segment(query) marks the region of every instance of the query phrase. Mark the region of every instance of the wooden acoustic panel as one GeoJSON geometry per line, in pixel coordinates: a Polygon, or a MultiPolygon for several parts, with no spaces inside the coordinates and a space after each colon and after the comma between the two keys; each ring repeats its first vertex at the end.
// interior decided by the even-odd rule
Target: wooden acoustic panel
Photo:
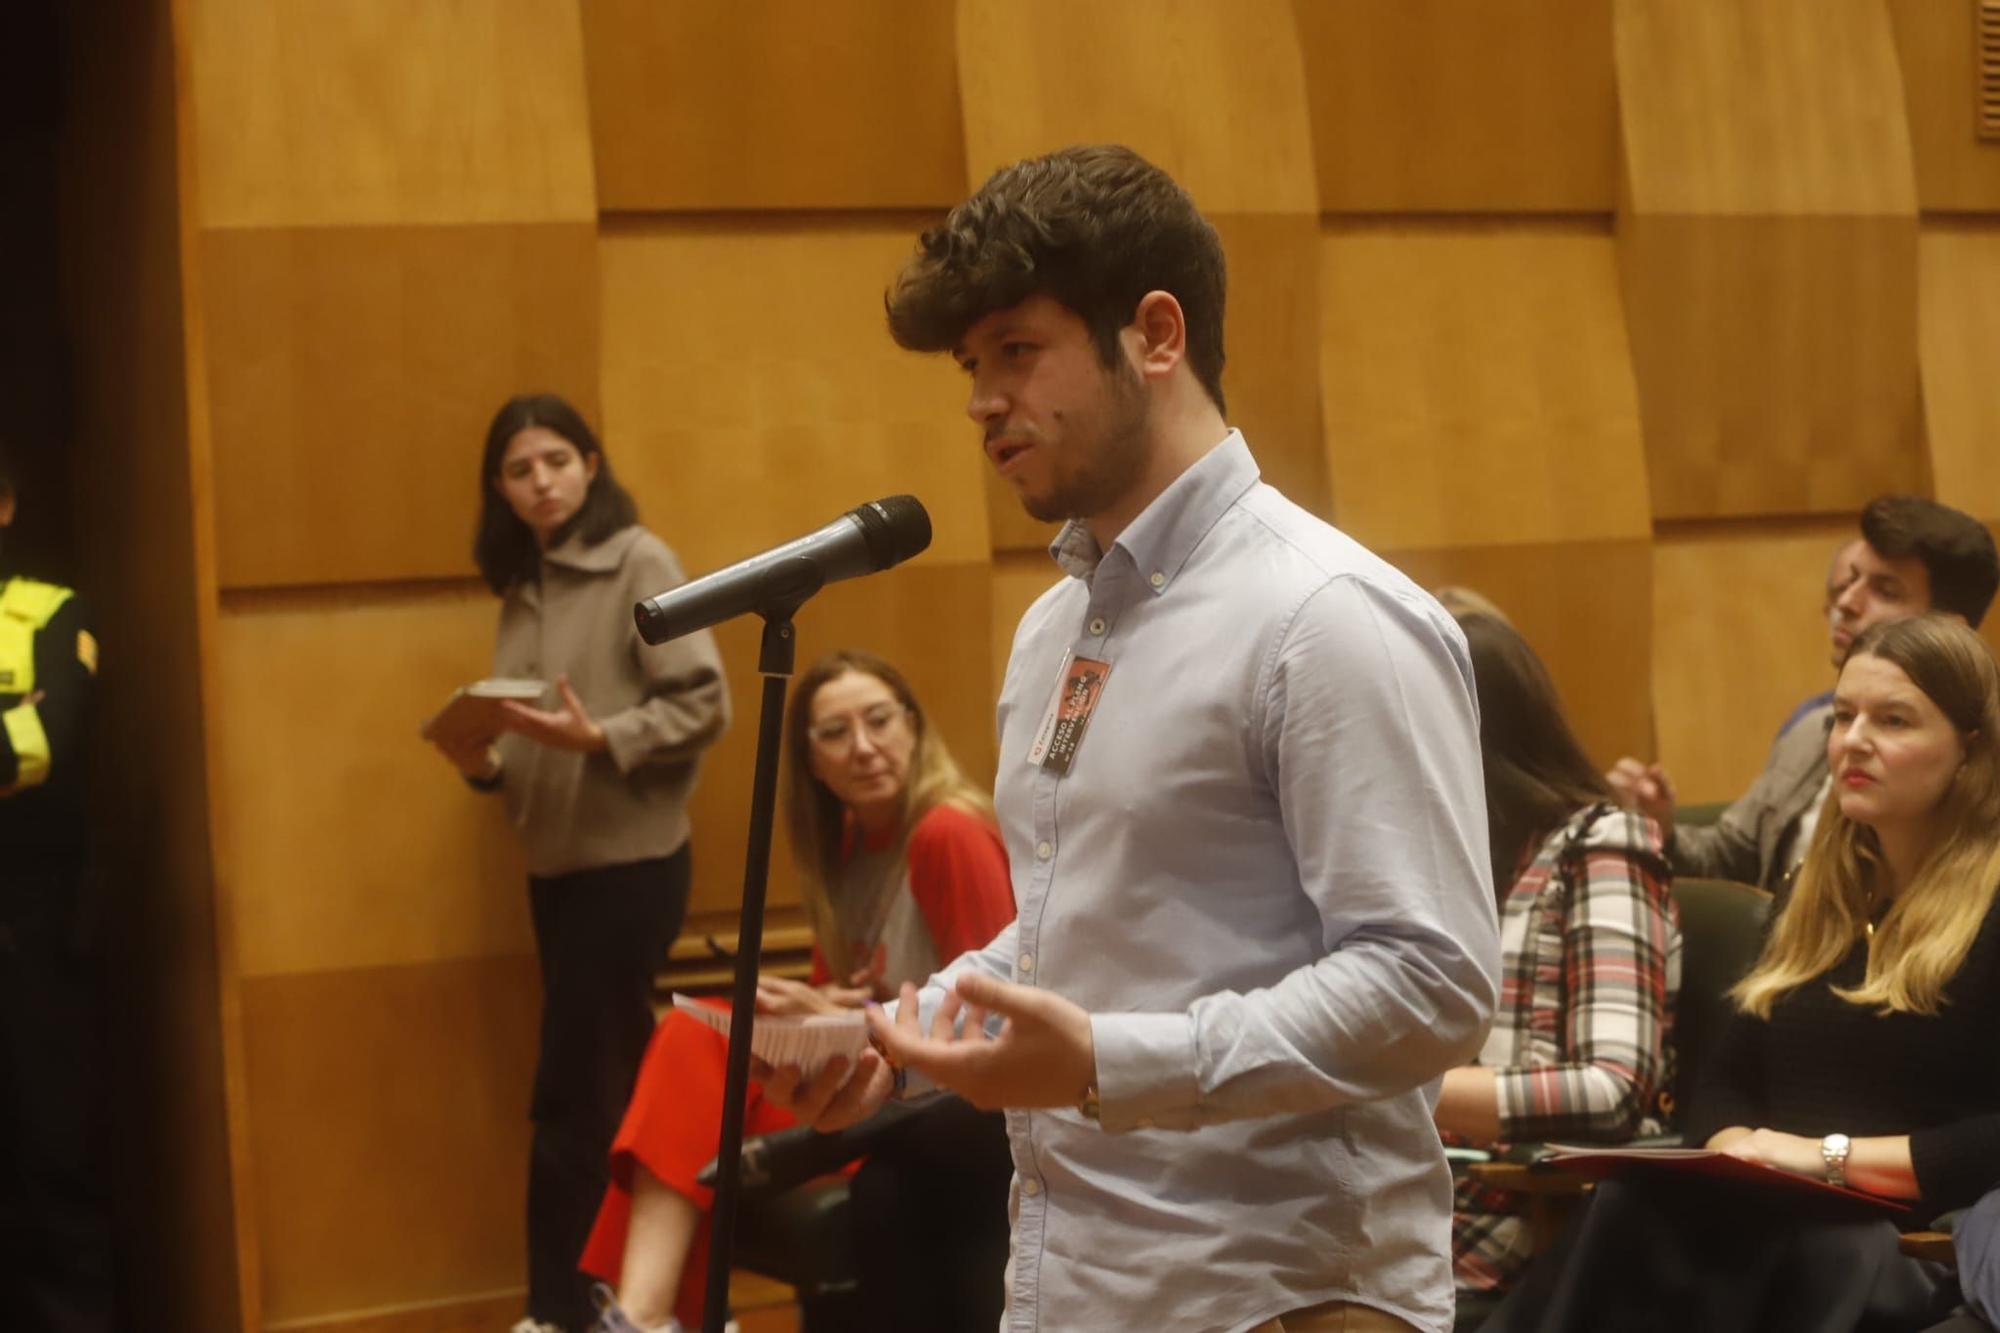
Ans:
{"type": "Polygon", "coordinates": [[[1615,0],[1614,36],[1628,206],[1636,212],[1708,215],[1907,216],[1916,208],[1914,173],[1893,30],[1883,0],[1615,0]]]}
{"type": "MultiPolygon", "coordinates": [[[[797,670],[802,674],[818,658],[839,648],[863,648],[885,658],[904,673],[934,726],[972,781],[990,786],[996,748],[990,649],[992,589],[987,562],[915,562],[875,575],[828,586],[797,616],[797,670]]],[[[761,622],[748,616],[717,627],[736,713],[732,729],[709,753],[693,802],[695,881],[691,912],[735,914],[740,904],[762,684],[757,672],[761,622]]],[[[769,903],[782,906],[798,902],[798,883],[783,827],[781,786],[780,828],[774,846],[769,903]]]]}
{"type": "Polygon", "coordinates": [[[1229,275],[1224,386],[1230,424],[1242,430],[1259,463],[1264,480],[1305,508],[1324,517],[1331,511],[1327,453],[1323,444],[1318,350],[1321,292],[1317,280],[1321,246],[1317,219],[1299,214],[1211,214],[1225,249],[1229,275]]]}
{"type": "Polygon", "coordinates": [[[1612,243],[1600,228],[1571,224],[1329,225],[1320,255],[1320,377],[1336,516],[1342,527],[1377,549],[1418,550],[1642,539],[1650,530],[1634,385],[1626,353],[1612,243]]]}
{"type": "Polygon", "coordinates": [[[935,540],[920,562],[984,562],[989,552],[983,459],[977,429],[963,416],[964,378],[948,357],[905,353],[889,339],[881,309],[885,284],[912,249],[925,218],[894,217],[622,225],[607,231],[602,245],[603,381],[607,450],[653,522],[694,574],[816,529],[854,505],[901,491],[918,495],[931,515],[935,540]]]}
{"type": "Polygon", "coordinates": [[[1851,515],[1840,521],[1661,534],[1654,545],[1653,686],[1659,757],[1676,782],[1682,802],[1733,800],[1754,780],[1782,723],[1802,700],[1831,688],[1835,675],[1823,606],[1826,571],[1836,551],[1857,534],[1851,515]]]}
{"type": "Polygon", "coordinates": [[[1920,422],[1916,367],[1916,190],[1892,31],[1881,0],[1617,0],[1615,39],[1624,148],[1619,253],[1656,518],[1841,511],[1856,508],[1871,494],[1920,482],[1920,422]]]}
{"type": "Polygon", "coordinates": [[[1607,212],[1614,206],[1618,134],[1612,55],[1612,0],[1294,0],[1311,114],[1320,207],[1327,212],[1607,212]]]}
{"type": "Polygon", "coordinates": [[[765,0],[750,6],[719,0],[581,0],[600,205],[606,211],[899,208],[948,205],[961,195],[965,174],[954,59],[952,8],[932,0],[847,0],[834,6],[810,0],[765,0]]]}
{"type": "Polygon", "coordinates": [[[266,1325],[423,1302],[462,1301],[519,1285],[525,1268],[523,1214],[530,1127],[527,1114],[537,1041],[540,983],[533,957],[509,957],[254,978],[242,984],[245,1063],[266,1325]]]}
{"type": "Polygon", "coordinates": [[[1924,211],[2000,212],[2000,143],[1976,134],[1977,44],[1975,34],[1976,0],[1887,0],[1901,65],[1919,202],[1924,211]]]}
{"type": "Polygon", "coordinates": [[[1926,227],[1921,242],[1921,361],[1930,468],[1937,498],[1988,520],[2000,518],[2000,226],[1934,223],[1926,227]]]}
{"type": "Polygon", "coordinates": [[[1763,217],[1635,214],[1624,219],[1619,250],[1634,369],[1643,415],[1654,516],[1678,518],[1851,511],[1884,490],[1922,490],[1922,413],[1917,362],[1916,219],[1907,217],[1763,217]]]}
{"type": "Polygon", "coordinates": [[[373,225],[587,220],[595,214],[581,29],[575,0],[484,0],[471,6],[450,0],[203,0],[187,7],[187,65],[191,78],[198,219],[205,226],[373,225]]]}
{"type": "Polygon", "coordinates": [[[487,675],[499,603],[481,588],[422,594],[291,598],[224,609],[216,645],[218,697],[224,700],[216,783],[227,819],[227,863],[240,972],[245,978],[531,951],[519,842],[505,820],[499,797],[475,793],[416,732],[456,686],[487,675]]]}
{"type": "Polygon", "coordinates": [[[1498,605],[1547,666],[1574,732],[1600,768],[1627,754],[1651,754],[1653,735],[1649,685],[1653,654],[1651,545],[1645,537],[1623,539],[1472,546],[1420,551],[1391,550],[1380,553],[1427,589],[1456,584],[1481,593],[1498,605]]]}
{"type": "Polygon", "coordinates": [[[976,183],[1007,163],[1076,143],[1125,143],[1173,175],[1207,213],[1315,213],[1317,202],[1303,63],[1291,7],[1285,0],[1242,0],[1225,6],[1202,0],[958,0],[958,58],[969,180],[976,183]]]}
{"type": "Polygon", "coordinates": [[[597,241],[591,224],[208,230],[201,237],[207,388],[211,405],[220,575],[224,588],[467,575],[479,493],[479,459],[490,417],[509,395],[532,390],[560,391],[591,419],[597,419],[597,241]]]}

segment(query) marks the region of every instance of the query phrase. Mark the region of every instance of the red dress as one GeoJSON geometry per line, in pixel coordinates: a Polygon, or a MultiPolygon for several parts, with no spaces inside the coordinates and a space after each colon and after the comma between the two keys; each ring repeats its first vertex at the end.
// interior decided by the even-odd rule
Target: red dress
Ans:
{"type": "MultiPolygon", "coordinates": [[[[670,1011],[657,1027],[610,1155],[611,1182],[579,1265],[582,1270],[616,1285],[622,1271],[635,1164],[696,1204],[704,1215],[685,1263],[675,1313],[685,1327],[701,1323],[712,1191],[696,1183],[695,1177],[713,1158],[719,1141],[725,1078],[726,1039],[703,1024],[670,1011]]],[[[1015,915],[1006,856],[997,832],[985,819],[944,804],[924,813],[911,833],[906,852],[907,886],[927,927],[940,965],[989,942],[1015,915]]],[[[745,1136],[750,1137],[794,1126],[789,1114],[764,1100],[761,1085],[753,1080],[746,1091],[745,1136]]],[[[828,969],[815,951],[815,975],[824,978],[828,969]]],[[[923,977],[887,978],[891,985],[923,977]]]]}

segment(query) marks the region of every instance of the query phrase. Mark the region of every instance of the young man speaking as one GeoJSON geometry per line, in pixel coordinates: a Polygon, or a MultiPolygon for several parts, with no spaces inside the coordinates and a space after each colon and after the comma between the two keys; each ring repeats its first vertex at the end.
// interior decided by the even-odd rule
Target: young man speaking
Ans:
{"type": "Polygon", "coordinates": [[[1498,955],[1471,666],[1453,621],[1409,579],[1268,487],[1222,406],[1224,260],[1215,232],[1171,178],[1126,149],[1071,148],[1003,169],[924,238],[887,299],[891,332],[905,348],[950,351],[970,379],[968,408],[991,463],[1037,518],[1069,520],[1050,551],[1065,576],[1021,620],[1002,689],[997,800],[1020,916],[986,948],[962,957],[872,1022],[882,1050],[802,1084],[795,1070],[761,1070],[769,1095],[825,1129],[869,1115],[906,1075],[941,1083],[982,1107],[1006,1107],[1016,1172],[1007,1330],[1449,1328],[1449,1178],[1428,1102],[1440,1073],[1477,1053],[1496,998],[1498,955]]]}

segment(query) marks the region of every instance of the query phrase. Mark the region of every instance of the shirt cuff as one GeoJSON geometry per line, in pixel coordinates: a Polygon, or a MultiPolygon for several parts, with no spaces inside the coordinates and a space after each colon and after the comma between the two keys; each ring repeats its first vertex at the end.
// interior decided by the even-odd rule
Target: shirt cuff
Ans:
{"type": "Polygon", "coordinates": [[[1115,1013],[1091,1015],[1101,1127],[1108,1132],[1121,1132],[1160,1123],[1184,1121],[1200,1102],[1194,1020],[1188,1013],[1115,1013]]]}

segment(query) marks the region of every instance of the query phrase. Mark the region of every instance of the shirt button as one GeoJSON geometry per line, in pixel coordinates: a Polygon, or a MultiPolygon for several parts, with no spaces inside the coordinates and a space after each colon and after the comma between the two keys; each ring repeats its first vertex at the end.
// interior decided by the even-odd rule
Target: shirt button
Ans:
{"type": "Polygon", "coordinates": [[[1032,1178],[1022,1180],[1021,1193],[1029,1197],[1035,1197],[1040,1193],[1041,1187],[1038,1181],[1032,1178]]]}
{"type": "Polygon", "coordinates": [[[1106,629],[1106,621],[1101,617],[1095,617],[1088,624],[1089,633],[1094,636],[1102,636],[1106,629]]]}
{"type": "Polygon", "coordinates": [[[1053,846],[1048,840],[1041,840],[1036,846],[1035,850],[1037,858],[1044,861],[1050,858],[1053,852],[1053,846]]]}
{"type": "Polygon", "coordinates": [[[1149,582],[1153,588],[1158,589],[1163,587],[1166,580],[1163,572],[1155,571],[1150,576],[1149,582]]]}
{"type": "Polygon", "coordinates": [[[1030,974],[1034,971],[1035,957],[1030,953],[1022,953],[1018,960],[1018,966],[1021,973],[1030,974]]]}

